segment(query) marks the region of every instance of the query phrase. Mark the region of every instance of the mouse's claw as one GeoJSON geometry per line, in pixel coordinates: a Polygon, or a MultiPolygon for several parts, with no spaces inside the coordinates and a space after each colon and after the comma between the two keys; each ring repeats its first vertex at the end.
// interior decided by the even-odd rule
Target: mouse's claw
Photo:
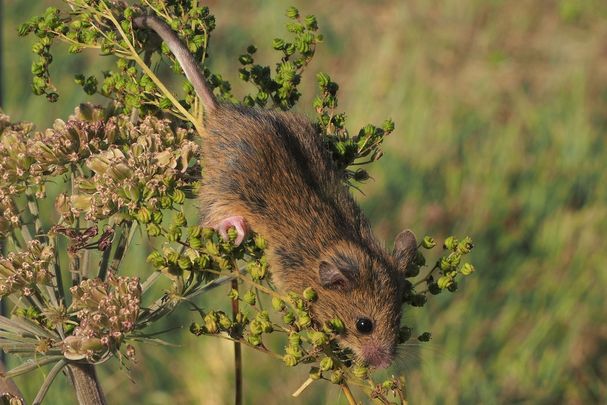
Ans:
{"type": "Polygon", "coordinates": [[[223,239],[227,241],[229,240],[228,231],[229,228],[234,227],[237,232],[237,236],[233,243],[237,246],[241,244],[247,235],[249,231],[248,226],[246,222],[243,217],[239,216],[234,216],[223,219],[215,227],[223,239]]]}

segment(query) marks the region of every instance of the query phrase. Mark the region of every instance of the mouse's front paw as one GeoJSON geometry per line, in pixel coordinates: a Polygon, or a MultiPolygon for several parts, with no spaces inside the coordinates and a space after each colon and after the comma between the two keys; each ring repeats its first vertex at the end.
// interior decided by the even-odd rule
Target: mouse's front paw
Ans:
{"type": "Polygon", "coordinates": [[[243,217],[239,216],[232,216],[222,220],[214,227],[219,233],[224,240],[228,241],[229,239],[227,231],[232,227],[236,228],[237,236],[234,242],[236,246],[240,245],[247,235],[249,231],[248,225],[243,217]]]}

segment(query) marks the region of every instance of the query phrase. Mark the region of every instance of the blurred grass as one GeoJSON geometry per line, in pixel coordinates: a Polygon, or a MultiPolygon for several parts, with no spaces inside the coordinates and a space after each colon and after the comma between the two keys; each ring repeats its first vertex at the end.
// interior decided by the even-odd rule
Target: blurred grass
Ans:
{"type": "MultiPolygon", "coordinates": [[[[431,344],[407,346],[393,371],[405,371],[411,403],[491,403],[576,404],[603,403],[607,398],[607,336],[605,295],[607,248],[607,184],[605,136],[607,132],[607,3],[599,0],[441,0],[324,2],[314,0],[292,2],[304,13],[315,13],[326,39],[306,79],[300,111],[310,114],[314,88],[313,71],[328,71],[340,84],[341,108],[349,113],[351,129],[392,116],[398,129],[386,144],[384,158],[370,170],[374,180],[363,187],[366,197],[359,198],[381,238],[388,241],[403,227],[441,237],[451,233],[473,235],[477,244],[473,259],[479,271],[463,283],[455,296],[440,296],[422,310],[407,310],[404,320],[434,334],[431,344]]],[[[168,340],[182,345],[180,349],[139,345],[140,360],[131,373],[133,384],[115,364],[102,368],[103,379],[110,403],[185,404],[231,402],[231,346],[209,338],[194,338],[185,332],[169,334],[168,340]]],[[[85,96],[71,84],[70,73],[104,66],[105,58],[90,56],[55,60],[54,66],[62,98],[55,106],[29,94],[30,39],[16,39],[15,25],[54,2],[6,0],[3,20],[7,90],[4,109],[15,119],[31,120],[44,128],[56,117],[66,117],[85,96]]],[[[211,44],[211,66],[235,84],[237,78],[236,57],[251,42],[266,50],[274,36],[282,35],[286,3],[279,1],[229,1],[208,1],[219,23],[211,44]]],[[[305,378],[306,370],[285,370],[275,362],[247,350],[245,360],[246,403],[337,403],[340,391],[328,385],[313,387],[295,401],[289,396],[305,378]]],[[[52,387],[48,403],[69,403],[65,381],[52,387]]],[[[31,399],[42,375],[19,379],[31,399]]],[[[192,316],[185,308],[171,316],[172,323],[187,325],[192,316]]],[[[145,251],[143,247],[127,259],[135,272],[145,251]]],[[[272,60],[268,52],[260,52],[260,59],[272,60]]],[[[220,300],[225,292],[217,292],[210,300],[220,300]]],[[[243,94],[242,86],[235,86],[236,94],[243,94]]]]}

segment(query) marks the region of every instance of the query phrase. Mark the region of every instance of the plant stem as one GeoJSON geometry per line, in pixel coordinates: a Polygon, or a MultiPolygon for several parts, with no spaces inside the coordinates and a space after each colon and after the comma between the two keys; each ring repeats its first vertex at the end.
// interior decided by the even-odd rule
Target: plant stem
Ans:
{"type": "Polygon", "coordinates": [[[46,377],[32,404],[33,405],[40,405],[47,393],[50,386],[56,377],[59,373],[66,365],[68,361],[62,360],[58,361],[46,377]]]}
{"type": "MultiPolygon", "coordinates": [[[[234,358],[235,380],[235,405],[242,405],[242,362],[241,343],[235,340],[234,345],[234,358]]],[[[236,321],[237,314],[239,313],[239,307],[238,298],[232,298],[232,308],[233,320],[236,321]]],[[[238,279],[233,279],[231,283],[232,289],[238,291],[238,279]]],[[[238,268],[235,266],[233,266],[233,271],[238,272],[238,268]]]]}
{"type": "Polygon", "coordinates": [[[355,405],[357,404],[355,399],[347,383],[343,383],[341,386],[345,396],[348,401],[349,405],[355,405]]]}
{"type": "Polygon", "coordinates": [[[105,405],[107,404],[93,365],[85,363],[72,363],[68,365],[69,374],[74,386],[79,405],[105,405]]]}

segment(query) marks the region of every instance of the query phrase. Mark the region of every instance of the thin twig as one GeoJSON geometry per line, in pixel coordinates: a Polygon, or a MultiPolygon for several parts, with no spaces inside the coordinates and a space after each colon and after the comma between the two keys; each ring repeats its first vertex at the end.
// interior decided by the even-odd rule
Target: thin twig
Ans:
{"type": "Polygon", "coordinates": [[[67,364],[66,360],[63,359],[58,362],[54,366],[46,377],[35,398],[32,405],[38,405],[42,403],[42,401],[46,395],[50,386],[58,374],[67,364]]]}
{"type": "MultiPolygon", "coordinates": [[[[242,350],[240,342],[234,341],[234,360],[235,382],[235,405],[241,405],[242,403],[242,350]]],[[[233,321],[236,322],[239,311],[239,302],[236,294],[231,303],[232,309],[233,321]]],[[[231,281],[231,288],[237,292],[238,292],[238,281],[236,278],[231,281]]],[[[238,266],[233,262],[232,271],[239,274],[238,266]]]]}
{"type": "Polygon", "coordinates": [[[111,20],[119,34],[125,42],[131,53],[131,59],[135,61],[141,68],[152,80],[156,85],[171,102],[176,109],[188,119],[196,128],[198,133],[201,134],[205,132],[201,122],[199,121],[187,111],[175,97],[166,87],[164,84],[144,62],[137,52],[119,23],[114,16],[111,10],[104,4],[107,18],[111,20]]]}
{"type": "Polygon", "coordinates": [[[297,397],[307,388],[316,380],[309,378],[292,394],[293,397],[297,397]]]}
{"type": "Polygon", "coordinates": [[[343,391],[345,396],[348,401],[349,405],[357,405],[356,401],[347,383],[345,383],[345,382],[341,384],[342,391],[343,391]]]}

